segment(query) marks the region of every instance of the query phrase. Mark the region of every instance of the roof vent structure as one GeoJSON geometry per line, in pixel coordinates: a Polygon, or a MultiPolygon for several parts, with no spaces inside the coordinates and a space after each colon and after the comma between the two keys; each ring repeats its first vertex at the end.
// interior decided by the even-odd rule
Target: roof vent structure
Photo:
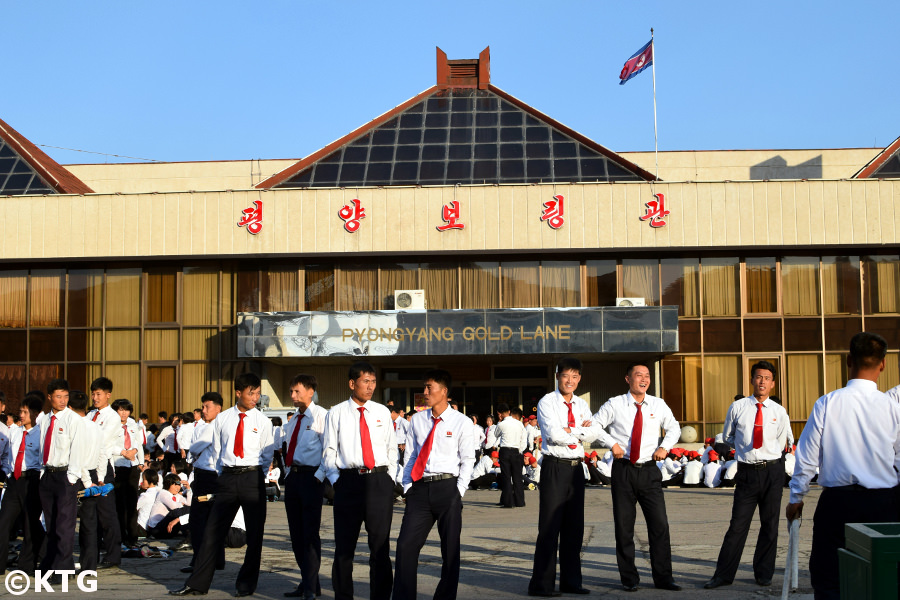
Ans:
{"type": "Polygon", "coordinates": [[[474,88],[486,90],[490,83],[490,47],[485,48],[479,55],[479,59],[448,60],[446,54],[438,46],[436,50],[437,58],[437,85],[439,89],[460,88],[474,88]]]}

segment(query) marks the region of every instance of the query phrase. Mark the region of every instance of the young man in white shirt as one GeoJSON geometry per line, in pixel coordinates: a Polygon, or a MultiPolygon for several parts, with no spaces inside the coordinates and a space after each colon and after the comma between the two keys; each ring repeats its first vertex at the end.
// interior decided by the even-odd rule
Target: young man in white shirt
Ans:
{"type": "Polygon", "coordinates": [[[133,545],[136,541],[137,536],[134,528],[140,473],[139,466],[144,464],[144,456],[142,440],[142,433],[139,426],[131,417],[133,413],[133,405],[126,399],[118,399],[111,404],[112,408],[120,416],[120,427],[116,443],[121,445],[124,450],[136,449],[135,457],[129,459],[126,455],[118,455],[114,460],[115,476],[115,490],[116,510],[123,542],[129,546],[133,545]]]}
{"type": "Polygon", "coordinates": [[[284,501],[293,552],[302,578],[296,589],[285,593],[285,597],[297,597],[309,600],[322,593],[319,577],[321,558],[320,529],[324,490],[325,471],[322,461],[325,425],[327,410],[315,404],[314,399],[317,388],[316,377],[306,374],[297,374],[290,382],[291,400],[297,411],[285,427],[285,439],[287,443],[285,458],[286,476],[285,480],[284,501]]]}
{"type": "Polygon", "coordinates": [[[174,474],[167,474],[164,479],[162,487],[157,494],[147,522],[147,530],[148,534],[158,538],[165,538],[174,536],[182,533],[182,528],[186,529],[182,522],[189,512],[189,504],[186,498],[182,493],[181,482],[180,478],[174,474]]]}
{"type": "Polygon", "coordinates": [[[388,600],[391,595],[393,580],[389,548],[389,538],[393,509],[394,474],[398,465],[397,446],[389,409],[371,400],[376,388],[375,369],[369,363],[357,362],[348,371],[350,399],[332,408],[326,416],[323,458],[327,476],[334,487],[334,528],[335,548],[332,578],[336,600],[349,600],[353,598],[353,559],[361,527],[365,521],[370,553],[370,600],[388,600]]]}
{"type": "Polygon", "coordinates": [[[142,473],[140,487],[142,491],[138,498],[136,509],[137,516],[136,517],[139,534],[139,537],[146,537],[150,513],[155,502],[157,494],[159,490],[157,486],[159,479],[158,473],[151,469],[145,469],[142,473]]]}
{"type": "Polygon", "coordinates": [[[708,454],[708,462],[703,468],[703,485],[709,488],[716,488],[721,484],[722,476],[722,465],[718,463],[719,457],[715,451],[713,451],[708,454]]]}
{"type": "Polygon", "coordinates": [[[456,599],[460,570],[460,538],[462,523],[462,498],[467,490],[473,468],[474,456],[472,439],[473,429],[469,418],[449,406],[448,397],[452,384],[451,375],[446,370],[432,369],[424,374],[424,392],[426,408],[413,416],[407,438],[406,459],[402,481],[406,497],[406,505],[397,544],[396,565],[392,600],[415,600],[417,596],[416,577],[420,551],[436,521],[440,535],[442,563],[441,577],[434,595],[434,599],[456,599]]]}
{"type": "Polygon", "coordinates": [[[525,507],[524,497],[523,460],[522,454],[526,444],[526,436],[524,428],[521,422],[521,411],[517,406],[511,409],[505,404],[499,404],[498,413],[501,420],[497,427],[498,435],[497,442],[501,467],[500,482],[501,497],[498,505],[504,508],[525,507]]]}
{"type": "MultiPolygon", "coordinates": [[[[76,493],[101,484],[101,474],[107,470],[109,462],[105,444],[106,437],[98,424],[85,415],[89,403],[86,394],[80,391],[71,391],[67,407],[82,419],[82,427],[78,437],[72,441],[72,456],[79,456],[77,462],[82,465],[80,481],[75,483],[76,493]]],[[[99,570],[100,566],[100,541],[99,534],[103,526],[100,522],[100,495],[82,498],[78,509],[79,527],[78,536],[80,552],[80,567],[85,570],[99,570]]]]}
{"type": "MultiPolygon", "coordinates": [[[[113,462],[121,456],[133,460],[137,453],[136,447],[126,452],[122,445],[121,422],[119,415],[110,405],[113,382],[105,377],[98,377],[90,385],[91,399],[94,409],[86,416],[99,427],[102,433],[106,460],[105,468],[99,468],[97,475],[99,484],[115,483],[115,472],[113,462]]],[[[117,504],[114,491],[106,495],[98,497],[96,504],[101,537],[101,548],[105,554],[103,559],[97,567],[101,569],[117,566],[121,563],[121,546],[122,534],[116,509],[117,504]]]]}
{"type": "Polygon", "coordinates": [[[629,388],[627,393],[608,400],[593,417],[594,423],[600,427],[599,438],[603,445],[610,448],[615,458],[612,470],[611,490],[615,528],[617,562],[622,584],[626,591],[637,591],[639,584],[639,574],[635,565],[634,526],[636,515],[636,503],[640,502],[647,524],[654,587],[674,591],[682,589],[674,581],[672,573],[670,536],[660,473],[655,461],[664,460],[680,436],[680,428],[671,411],[662,399],[646,393],[650,386],[650,367],[645,363],[638,362],[630,364],[626,372],[625,380],[629,388]],[[657,444],[660,428],[665,429],[665,436],[661,444],[657,444]]]}
{"type": "Polygon", "coordinates": [[[271,463],[274,451],[274,445],[271,420],[255,408],[260,398],[261,379],[253,373],[243,373],[234,379],[235,406],[221,413],[213,424],[213,448],[218,457],[217,464],[218,477],[214,503],[204,534],[203,544],[198,553],[198,562],[184,587],[168,593],[177,596],[207,594],[214,575],[218,551],[239,508],[243,508],[247,527],[247,550],[235,582],[237,597],[252,595],[258,584],[266,511],[264,469],[271,463]]]}

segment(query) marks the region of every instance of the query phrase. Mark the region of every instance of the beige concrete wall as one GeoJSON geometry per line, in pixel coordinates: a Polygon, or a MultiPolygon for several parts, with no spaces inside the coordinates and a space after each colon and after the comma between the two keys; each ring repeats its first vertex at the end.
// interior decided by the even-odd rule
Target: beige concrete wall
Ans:
{"type": "Polygon", "coordinates": [[[896,244],[900,238],[900,180],[857,180],[849,181],[738,182],[649,184],[644,183],[441,187],[423,188],[296,190],[158,194],[17,197],[0,200],[5,233],[0,240],[2,259],[109,258],[222,255],[387,253],[435,253],[635,248],[671,249],[709,247],[896,244]],[[668,226],[656,229],[640,219],[654,193],[665,194],[668,226]],[[561,194],[565,199],[565,224],[556,231],[540,220],[542,204],[561,194]],[[361,199],[366,214],[357,233],[347,233],[337,212],[354,198],[361,199]],[[263,201],[263,230],[256,236],[236,226],[242,211],[256,200],[263,201]],[[438,232],[442,207],[454,200],[461,202],[461,220],[466,229],[438,232]]]}

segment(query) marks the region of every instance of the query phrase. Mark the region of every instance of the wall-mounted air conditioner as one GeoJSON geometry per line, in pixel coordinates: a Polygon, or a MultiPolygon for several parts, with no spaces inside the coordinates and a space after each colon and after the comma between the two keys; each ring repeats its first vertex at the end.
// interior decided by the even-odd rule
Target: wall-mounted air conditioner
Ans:
{"type": "Polygon", "coordinates": [[[394,295],[394,308],[397,310],[404,310],[427,309],[425,290],[395,290],[394,295]]]}
{"type": "Polygon", "coordinates": [[[641,307],[645,306],[645,298],[639,297],[617,297],[615,307],[641,307]]]}

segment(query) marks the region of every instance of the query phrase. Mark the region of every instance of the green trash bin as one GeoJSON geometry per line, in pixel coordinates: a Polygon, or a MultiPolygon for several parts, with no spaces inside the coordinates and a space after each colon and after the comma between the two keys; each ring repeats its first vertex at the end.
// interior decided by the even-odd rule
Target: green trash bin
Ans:
{"type": "Polygon", "coordinates": [[[900,523],[881,523],[863,524],[845,524],[845,548],[839,549],[839,561],[840,591],[842,600],[883,599],[898,599],[898,563],[900,563],[900,523]]]}

